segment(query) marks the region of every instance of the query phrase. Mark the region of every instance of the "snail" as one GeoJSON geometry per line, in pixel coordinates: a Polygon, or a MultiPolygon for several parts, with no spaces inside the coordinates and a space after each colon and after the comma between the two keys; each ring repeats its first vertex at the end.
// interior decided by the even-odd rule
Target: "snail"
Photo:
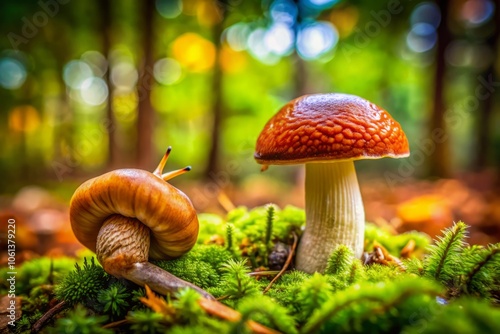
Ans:
{"type": "Polygon", "coordinates": [[[193,288],[206,298],[213,299],[206,291],[169,273],[148,261],[148,259],[172,259],[187,253],[196,243],[199,226],[196,212],[189,198],[181,191],[171,185],[167,181],[190,170],[189,166],[178,170],[163,174],[163,170],[171,150],[170,146],[153,173],[137,169],[121,169],[112,171],[84,182],[75,192],[70,203],[70,220],[73,231],[77,239],[85,246],[96,253],[97,258],[107,273],[119,278],[124,278],[142,286],[147,285],[153,290],[164,295],[185,287],[193,288]]]}

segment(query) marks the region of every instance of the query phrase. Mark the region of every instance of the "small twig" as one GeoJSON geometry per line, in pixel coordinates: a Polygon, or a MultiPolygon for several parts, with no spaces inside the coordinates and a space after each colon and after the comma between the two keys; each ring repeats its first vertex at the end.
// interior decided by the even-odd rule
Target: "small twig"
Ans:
{"type": "Polygon", "coordinates": [[[230,296],[228,295],[223,295],[225,296],[221,296],[214,299],[218,301],[224,300],[230,298],[230,296]]]}
{"type": "Polygon", "coordinates": [[[265,289],[262,294],[264,294],[269,291],[272,286],[283,274],[291,263],[296,247],[297,247],[298,239],[297,235],[293,232],[294,241],[291,249],[287,259],[284,265],[280,271],[273,279],[265,289]]]}
{"type": "Polygon", "coordinates": [[[224,191],[221,190],[218,195],[217,198],[218,201],[222,208],[227,212],[229,212],[235,209],[236,207],[224,191]]]}
{"type": "Polygon", "coordinates": [[[126,319],[123,319],[121,320],[109,323],[103,326],[102,327],[102,328],[107,329],[118,327],[124,324],[126,324],[130,322],[130,321],[126,319]]]}
{"type": "Polygon", "coordinates": [[[268,276],[280,274],[278,270],[265,270],[263,271],[257,271],[248,273],[249,276],[268,276]]]}
{"type": "Polygon", "coordinates": [[[63,301],[57,304],[45,313],[33,326],[31,330],[31,333],[38,333],[47,322],[49,321],[56,315],[62,311],[67,307],[67,305],[65,301],[63,301]]]}

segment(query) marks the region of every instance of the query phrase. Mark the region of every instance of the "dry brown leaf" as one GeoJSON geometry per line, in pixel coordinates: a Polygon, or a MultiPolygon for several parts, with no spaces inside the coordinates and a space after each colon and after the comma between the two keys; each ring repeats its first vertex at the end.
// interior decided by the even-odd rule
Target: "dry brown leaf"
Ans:
{"type": "Polygon", "coordinates": [[[158,296],[150,289],[148,285],[145,285],[146,293],[146,297],[141,297],[140,300],[142,303],[151,308],[154,312],[159,313],[163,315],[167,318],[172,318],[175,313],[175,309],[171,306],[162,298],[158,296]]]}

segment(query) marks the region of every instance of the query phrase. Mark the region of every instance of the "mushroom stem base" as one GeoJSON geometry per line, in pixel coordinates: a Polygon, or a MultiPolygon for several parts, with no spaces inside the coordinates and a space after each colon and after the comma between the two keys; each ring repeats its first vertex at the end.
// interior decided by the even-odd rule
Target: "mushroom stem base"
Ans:
{"type": "Polygon", "coordinates": [[[364,209],[353,161],[342,161],[331,163],[306,163],[306,227],[298,248],[296,262],[297,269],[310,273],[319,272],[324,272],[329,257],[337,245],[343,244],[351,248],[356,258],[360,258],[363,252],[364,226],[364,209]]]}

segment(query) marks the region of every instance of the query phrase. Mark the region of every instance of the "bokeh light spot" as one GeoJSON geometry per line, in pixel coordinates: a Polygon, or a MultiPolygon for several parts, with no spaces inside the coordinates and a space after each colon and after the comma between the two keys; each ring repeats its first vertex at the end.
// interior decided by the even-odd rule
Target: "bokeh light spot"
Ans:
{"type": "Polygon", "coordinates": [[[439,26],[441,20],[441,16],[440,11],[438,7],[435,3],[428,2],[424,2],[417,5],[414,9],[410,17],[410,22],[412,26],[421,23],[425,23],[429,24],[435,28],[439,26]]]}
{"type": "Polygon", "coordinates": [[[108,96],[108,88],[104,80],[100,78],[96,77],[92,77],[83,81],[81,88],[80,95],[83,101],[87,104],[92,106],[96,106],[100,105],[105,102],[108,96]]]}
{"type": "Polygon", "coordinates": [[[297,6],[290,0],[276,0],[271,4],[270,11],[271,17],[275,23],[277,22],[291,26],[294,24],[298,13],[297,6]]]}
{"type": "Polygon", "coordinates": [[[159,14],[163,17],[169,19],[174,18],[181,14],[183,8],[183,4],[181,0],[156,0],[156,8],[159,14]]]}
{"type": "Polygon", "coordinates": [[[435,28],[431,25],[427,23],[418,23],[413,26],[411,30],[408,34],[406,40],[408,47],[413,51],[418,53],[422,53],[431,50],[435,45],[437,41],[437,36],[435,28]]]}
{"type": "Polygon", "coordinates": [[[350,6],[336,10],[332,10],[330,16],[330,20],[338,30],[340,37],[345,37],[350,35],[356,26],[358,22],[359,18],[359,13],[358,9],[354,6],[350,6]]]}
{"type": "Polygon", "coordinates": [[[326,22],[317,22],[305,25],[300,29],[297,41],[297,48],[300,56],[305,59],[312,60],[317,58],[331,50],[337,43],[339,38],[338,33],[334,26],[330,23],[326,22]]]}
{"type": "Polygon", "coordinates": [[[494,10],[495,6],[492,1],[488,0],[467,0],[463,5],[461,13],[463,19],[469,24],[473,26],[477,26],[482,24],[488,21],[493,15],[494,10]]]}
{"type": "Polygon", "coordinates": [[[226,29],[223,35],[231,48],[236,51],[242,51],[246,49],[246,42],[251,31],[247,24],[242,23],[238,23],[231,26],[226,29]]]}
{"type": "Polygon", "coordinates": [[[247,41],[248,48],[252,56],[253,56],[262,62],[266,64],[271,65],[276,64],[280,59],[280,57],[269,50],[264,42],[267,30],[263,28],[258,28],[253,31],[250,34],[247,41]]]}
{"type": "Polygon", "coordinates": [[[111,68],[111,80],[114,86],[118,88],[128,89],[132,89],[137,84],[138,78],[138,73],[134,65],[128,62],[121,62],[111,68]]]}
{"type": "Polygon", "coordinates": [[[63,69],[63,78],[66,84],[70,87],[74,89],[79,89],[85,80],[93,76],[92,70],[89,65],[85,62],[78,60],[72,60],[65,65],[63,69]]]}
{"type": "Polygon", "coordinates": [[[272,52],[276,54],[281,56],[287,54],[292,50],[294,39],[294,35],[291,29],[287,25],[283,24],[273,24],[266,32],[264,38],[264,43],[267,49],[272,52]]]}
{"type": "Polygon", "coordinates": [[[108,64],[108,63],[104,55],[99,52],[94,50],[90,50],[82,54],[81,59],[83,61],[88,64],[91,68],[95,76],[97,76],[101,77],[107,72],[108,64]]]}
{"type": "Polygon", "coordinates": [[[220,65],[222,70],[227,73],[236,73],[242,71],[246,67],[247,63],[247,57],[246,53],[240,52],[235,51],[227,45],[224,45],[221,50],[220,61],[220,65]]]}
{"type": "Polygon", "coordinates": [[[25,82],[27,74],[26,70],[23,64],[19,61],[15,59],[8,57],[0,58],[0,86],[1,86],[7,89],[17,89],[25,82]]]}
{"type": "Polygon", "coordinates": [[[193,72],[204,72],[212,68],[215,62],[215,47],[212,42],[209,41],[194,33],[185,33],[176,39],[173,44],[173,55],[175,59],[189,70],[193,72]]]}
{"type": "Polygon", "coordinates": [[[40,118],[39,113],[33,106],[29,105],[22,105],[13,108],[9,114],[8,124],[10,129],[19,132],[23,132],[27,133],[32,132],[37,129],[40,124],[40,118]]]}
{"type": "Polygon", "coordinates": [[[322,10],[328,8],[332,6],[336,3],[340,1],[338,0],[303,0],[304,4],[309,7],[312,8],[319,10],[322,10]]]}
{"type": "Polygon", "coordinates": [[[175,83],[180,79],[182,72],[181,67],[177,61],[173,59],[169,58],[162,58],[157,61],[154,66],[154,71],[153,69],[155,79],[160,83],[165,85],[169,85],[175,83]]]}

